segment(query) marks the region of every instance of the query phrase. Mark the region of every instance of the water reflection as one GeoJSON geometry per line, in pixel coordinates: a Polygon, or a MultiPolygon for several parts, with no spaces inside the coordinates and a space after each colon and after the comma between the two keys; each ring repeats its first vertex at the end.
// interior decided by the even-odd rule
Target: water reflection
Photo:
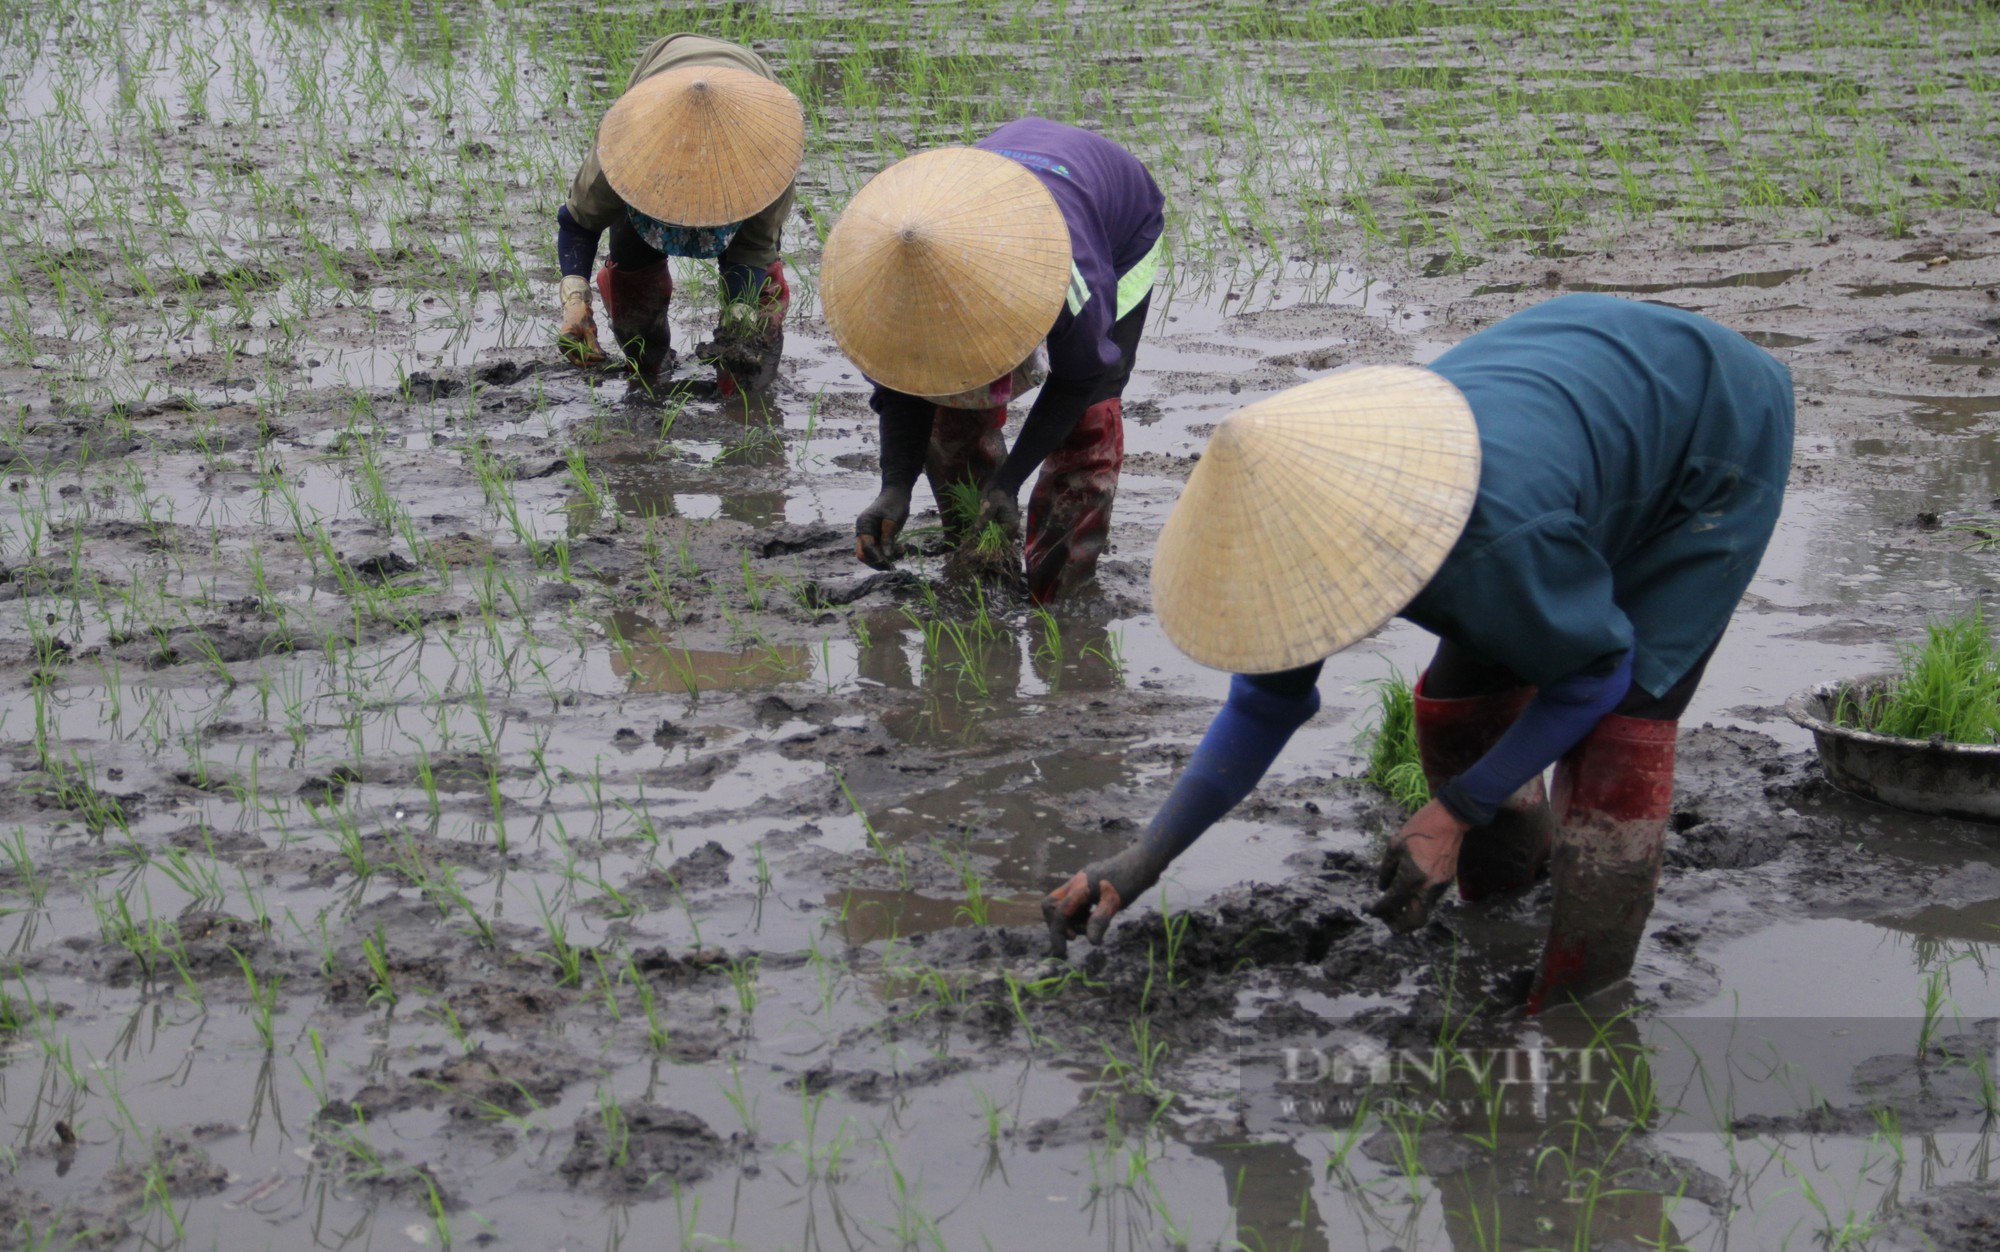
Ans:
{"type": "MultiPolygon", "coordinates": [[[[1560,1013],[1515,1033],[1492,1029],[1474,1036],[1461,1023],[1412,1024],[1378,1037],[1359,1030],[1332,1031],[1245,1059],[1246,1115],[1253,1133],[1323,1134],[1346,1219],[1404,1246],[1446,1246],[1464,1250],[1561,1246],[1679,1246],[1671,1209],[1683,1194],[1706,1192],[1710,1180],[1697,1169],[1640,1147],[1640,1136],[1660,1128],[1670,1113],[1653,1072],[1653,1048],[1627,1016],[1599,1022],[1560,1013]],[[1421,1228],[1430,1209],[1409,1203],[1428,1194],[1438,1198],[1446,1238],[1421,1228]]],[[[1264,1247],[1327,1248],[1312,1196],[1312,1171],[1288,1142],[1196,1151],[1223,1164],[1237,1196],[1240,1228],[1256,1231],[1264,1247]]]]}
{"type": "Polygon", "coordinates": [[[966,896],[942,898],[895,890],[857,889],[825,893],[826,903],[836,912],[840,936],[850,944],[859,945],[956,927],[980,925],[1011,926],[1041,924],[1039,899],[982,898],[976,903],[966,896]]]}
{"type": "Polygon", "coordinates": [[[1213,1162],[1221,1169],[1235,1217],[1235,1237],[1239,1246],[1276,1252],[1330,1252],[1331,1247],[1314,1195],[1319,1172],[1291,1141],[1277,1140],[1263,1142],[1190,1144],[1195,1156],[1213,1162]]]}
{"type": "Polygon", "coordinates": [[[1034,698],[1119,689],[1124,685],[1122,635],[1098,621],[1041,616],[1021,625],[974,610],[961,612],[935,603],[901,610],[879,610],[860,616],[857,632],[857,677],[891,689],[922,692],[927,697],[920,706],[884,712],[882,721],[890,731],[905,742],[971,742],[990,719],[1030,715],[1044,711],[1034,698]]]}
{"type": "MultiPolygon", "coordinates": [[[[601,470],[612,504],[621,515],[636,519],[675,517],[694,518],[724,517],[761,528],[786,521],[790,496],[781,473],[788,465],[788,452],[778,427],[760,418],[742,422],[725,418],[703,424],[718,428],[709,432],[690,420],[673,442],[684,453],[699,449],[705,460],[646,458],[613,461],[601,470]]],[[[588,502],[579,497],[571,500],[572,532],[576,532],[579,509],[583,512],[583,530],[592,520],[588,502]]]]}
{"type": "Polygon", "coordinates": [[[812,678],[815,659],[804,645],[788,644],[759,645],[734,651],[689,649],[636,613],[623,611],[613,614],[608,623],[612,638],[611,667],[633,692],[669,693],[766,688],[812,678]]]}
{"type": "Polygon", "coordinates": [[[1792,278],[1809,272],[1809,266],[1766,271],[1738,273],[1715,279],[1703,280],[1621,283],[1580,281],[1565,284],[1567,290],[1583,292],[1601,292],[1649,294],[1680,290],[1738,288],[1752,288],[1767,289],[1776,287],[1792,278]]]}

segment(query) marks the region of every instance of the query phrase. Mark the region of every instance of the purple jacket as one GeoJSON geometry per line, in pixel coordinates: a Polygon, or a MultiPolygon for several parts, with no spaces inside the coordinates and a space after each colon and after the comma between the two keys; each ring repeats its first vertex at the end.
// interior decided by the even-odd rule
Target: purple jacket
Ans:
{"type": "Polygon", "coordinates": [[[1005,125],[974,145],[1014,160],[1035,173],[1055,198],[1069,228],[1072,252],[1072,282],[1068,296],[1047,341],[1052,376],[1079,381],[1092,379],[1119,365],[1120,352],[1109,336],[1117,315],[1118,278],[1147,256],[1164,231],[1164,196],[1143,164],[1121,146],[1092,132],[1031,116],[1005,125]]]}

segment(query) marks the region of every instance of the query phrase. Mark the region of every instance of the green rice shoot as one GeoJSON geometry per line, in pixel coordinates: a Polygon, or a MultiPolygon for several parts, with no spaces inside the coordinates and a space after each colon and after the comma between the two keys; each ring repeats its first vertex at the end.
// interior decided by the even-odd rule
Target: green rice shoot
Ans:
{"type": "Polygon", "coordinates": [[[1375,713],[1358,734],[1355,745],[1368,756],[1362,780],[1385,793],[1407,812],[1421,808],[1432,796],[1421,766],[1415,729],[1413,686],[1393,668],[1389,677],[1369,683],[1378,692],[1375,713]]]}
{"type": "Polygon", "coordinates": [[[981,507],[981,491],[979,485],[968,480],[946,484],[940,503],[940,510],[946,520],[948,529],[962,533],[969,532],[976,523],[981,507]]]}
{"type": "Polygon", "coordinates": [[[1974,744],[2000,743],[2000,654],[1988,632],[1980,609],[1972,612],[1929,625],[1924,644],[1907,643],[1899,649],[1900,673],[1882,689],[1844,686],[1834,703],[1835,724],[1897,737],[1974,744]]]}
{"type": "Polygon", "coordinates": [[[959,537],[957,555],[964,562],[970,562],[970,567],[956,572],[983,576],[989,572],[1007,581],[1014,572],[1013,546],[1004,527],[997,520],[979,526],[983,492],[977,483],[963,481],[947,484],[940,502],[940,510],[947,520],[946,535],[959,537]]]}
{"type": "Polygon", "coordinates": [[[1008,550],[1008,538],[1004,528],[999,522],[989,522],[978,534],[974,542],[975,553],[983,557],[993,558],[1006,556],[1008,550]]]}

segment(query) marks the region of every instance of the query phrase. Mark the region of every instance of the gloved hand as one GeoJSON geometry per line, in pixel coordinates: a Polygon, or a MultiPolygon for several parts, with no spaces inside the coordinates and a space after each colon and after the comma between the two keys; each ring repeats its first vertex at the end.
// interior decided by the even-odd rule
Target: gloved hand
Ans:
{"type": "Polygon", "coordinates": [[[561,321],[558,337],[559,350],[574,364],[585,365],[601,363],[606,359],[598,344],[598,333],[590,300],[588,279],[578,275],[565,275],[561,281],[561,321]]]}
{"type": "Polygon", "coordinates": [[[884,487],[879,495],[856,519],[856,558],[875,569],[893,569],[898,551],[895,539],[907,520],[910,506],[910,487],[884,487]]]}
{"type": "Polygon", "coordinates": [[[1400,934],[1415,931],[1427,923],[1431,910],[1456,878],[1459,851],[1468,826],[1435,798],[1411,816],[1388,845],[1378,876],[1379,897],[1365,908],[1400,934]]]}
{"type": "Polygon", "coordinates": [[[1002,490],[989,487],[981,495],[979,512],[972,533],[974,537],[983,534],[989,524],[998,522],[1009,540],[1018,540],[1020,533],[1020,512],[1017,500],[1002,490]]]}
{"type": "Polygon", "coordinates": [[[1123,906],[1157,884],[1168,859],[1136,843],[1111,858],[1089,865],[1043,899],[1042,910],[1049,932],[1052,957],[1066,957],[1068,939],[1084,932],[1093,944],[1101,943],[1111,922],[1123,906]]]}

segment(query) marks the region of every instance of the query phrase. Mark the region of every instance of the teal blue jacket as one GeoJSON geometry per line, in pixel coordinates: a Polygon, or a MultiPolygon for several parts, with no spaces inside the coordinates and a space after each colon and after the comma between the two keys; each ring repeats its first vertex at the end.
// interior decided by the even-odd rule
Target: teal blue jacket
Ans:
{"type": "Polygon", "coordinates": [[[1780,512],[1793,444],[1793,390],[1787,368],[1737,333],[1682,309],[1600,295],[1575,293],[1535,306],[1463,341],[1430,366],[1463,392],[1475,417],[1483,456],[1478,494],[1468,525],[1438,573],[1402,614],[1415,623],[1506,666],[1530,684],[1542,685],[1598,666],[1631,649],[1633,684],[1655,696],[1665,694],[1719,637],[1753,576],[1780,512]]]}

